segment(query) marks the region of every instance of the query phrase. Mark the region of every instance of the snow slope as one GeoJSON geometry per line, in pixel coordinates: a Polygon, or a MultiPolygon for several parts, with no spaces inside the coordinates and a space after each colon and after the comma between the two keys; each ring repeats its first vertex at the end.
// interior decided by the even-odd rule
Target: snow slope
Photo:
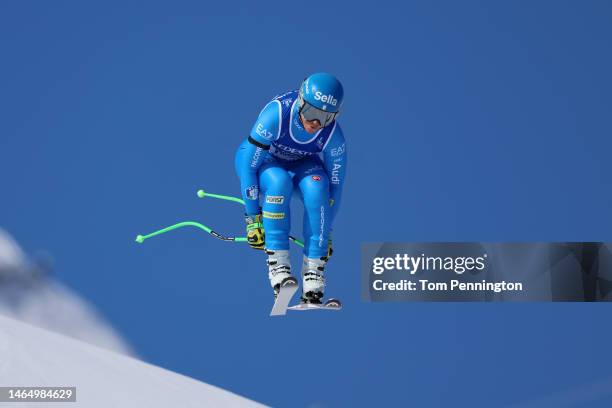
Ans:
{"type": "Polygon", "coordinates": [[[33,407],[51,406],[55,408],[66,407],[111,408],[128,407],[132,408],[143,407],[151,408],[172,407],[258,407],[262,405],[224,390],[118,353],[113,352],[5,317],[0,316],[0,386],[76,386],[77,403],[0,403],[0,406],[33,407]]]}
{"type": "Polygon", "coordinates": [[[30,261],[17,243],[7,232],[0,228],[0,314],[79,339],[92,344],[129,355],[134,354],[131,348],[106,320],[102,318],[91,304],[48,274],[45,267],[37,262],[30,261]]]}
{"type": "Polygon", "coordinates": [[[0,314],[20,320],[34,325],[79,339],[100,347],[130,355],[134,354],[132,350],[111,325],[98,315],[96,311],[90,304],[60,283],[49,278],[42,281],[25,285],[21,282],[0,285],[0,314]]]}

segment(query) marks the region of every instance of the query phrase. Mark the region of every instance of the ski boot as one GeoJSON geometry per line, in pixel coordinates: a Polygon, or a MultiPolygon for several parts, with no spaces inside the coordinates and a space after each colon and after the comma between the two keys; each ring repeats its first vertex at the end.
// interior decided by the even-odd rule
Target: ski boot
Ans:
{"type": "Polygon", "coordinates": [[[268,256],[269,276],[271,285],[274,290],[274,304],[271,311],[270,316],[278,316],[285,315],[290,302],[298,287],[298,281],[290,274],[290,267],[289,250],[270,250],[266,249],[265,251],[268,256]]]}
{"type": "Polygon", "coordinates": [[[268,256],[267,262],[269,270],[268,275],[272,287],[274,291],[275,300],[276,299],[281,287],[293,281],[297,285],[297,281],[291,274],[291,270],[289,254],[289,250],[273,250],[265,249],[265,252],[268,256]]]}
{"type": "Polygon", "coordinates": [[[324,294],[325,285],[324,270],[328,257],[314,258],[309,258],[305,255],[303,260],[302,269],[302,292],[301,303],[319,305],[321,304],[324,294]]]}

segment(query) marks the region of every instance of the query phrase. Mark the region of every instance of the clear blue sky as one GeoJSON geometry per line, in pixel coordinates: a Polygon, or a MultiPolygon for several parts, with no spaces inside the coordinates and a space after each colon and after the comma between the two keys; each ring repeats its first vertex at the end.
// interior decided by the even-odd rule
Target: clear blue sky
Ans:
{"type": "Polygon", "coordinates": [[[248,2],[227,4],[204,2],[1,2],[0,8],[0,223],[30,251],[47,248],[55,257],[58,277],[93,301],[147,360],[274,406],[493,406],[522,401],[610,377],[610,307],[605,304],[370,304],[360,302],[359,250],[364,241],[515,241],[612,240],[611,136],[612,88],[612,6],[606,1],[420,2],[248,2]],[[328,268],[328,294],[342,298],[347,308],[342,313],[308,313],[277,320],[268,318],[271,296],[262,255],[237,244],[221,243],[195,230],[180,231],[137,245],[134,236],[185,219],[199,220],[229,234],[243,232],[242,210],[232,203],[202,202],[194,196],[198,187],[222,194],[239,194],[232,154],[270,96],[296,87],[307,74],[321,69],[338,75],[346,89],[345,110],[340,120],[348,141],[349,169],[343,205],[335,227],[335,254],[328,268]],[[278,362],[288,349],[296,354],[291,364],[278,362]]]}

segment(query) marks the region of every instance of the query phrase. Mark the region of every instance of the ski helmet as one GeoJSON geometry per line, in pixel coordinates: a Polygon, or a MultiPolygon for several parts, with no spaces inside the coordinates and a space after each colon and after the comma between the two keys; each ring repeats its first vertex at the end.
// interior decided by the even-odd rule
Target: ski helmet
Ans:
{"type": "Polygon", "coordinates": [[[306,78],[300,87],[298,100],[299,112],[303,115],[306,120],[318,120],[322,127],[329,125],[339,113],[343,100],[344,93],[342,85],[338,79],[332,75],[327,73],[315,73],[306,78]]]}

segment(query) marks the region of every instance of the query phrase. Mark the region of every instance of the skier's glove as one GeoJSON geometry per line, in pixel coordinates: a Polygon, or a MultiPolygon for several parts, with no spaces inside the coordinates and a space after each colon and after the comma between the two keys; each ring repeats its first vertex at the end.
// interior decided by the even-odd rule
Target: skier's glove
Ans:
{"type": "Polygon", "coordinates": [[[247,240],[250,246],[255,249],[262,250],[264,249],[265,241],[265,235],[263,226],[262,221],[262,217],[260,213],[256,215],[246,215],[245,220],[247,225],[246,229],[247,235],[247,240]]]}

